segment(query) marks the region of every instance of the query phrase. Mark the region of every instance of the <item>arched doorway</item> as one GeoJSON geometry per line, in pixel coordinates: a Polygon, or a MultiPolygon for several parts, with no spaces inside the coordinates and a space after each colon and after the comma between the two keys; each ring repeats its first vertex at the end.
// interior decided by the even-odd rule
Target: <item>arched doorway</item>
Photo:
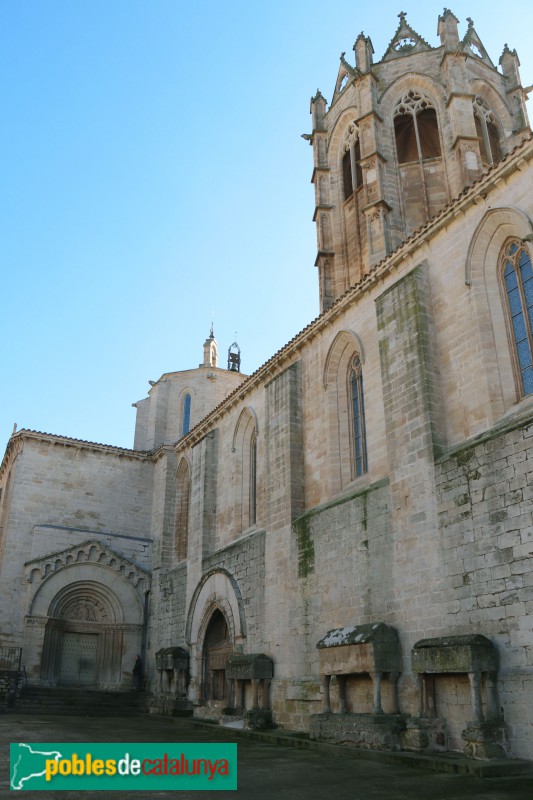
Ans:
{"type": "Polygon", "coordinates": [[[204,702],[208,703],[226,700],[227,695],[226,676],[226,664],[233,651],[233,647],[226,618],[220,609],[216,609],[213,613],[206,628],[203,650],[203,687],[202,694],[204,702]]]}
{"type": "Polygon", "coordinates": [[[93,581],[80,581],[66,587],[56,595],[49,608],[44,640],[41,676],[44,682],[60,686],[83,687],[107,687],[120,684],[123,646],[122,613],[117,598],[111,590],[93,581]]]}
{"type": "Polygon", "coordinates": [[[227,661],[234,652],[241,652],[246,639],[246,622],[242,597],[238,584],[229,572],[219,569],[215,569],[203,576],[192,597],[187,618],[186,637],[191,652],[190,669],[189,698],[195,705],[203,707],[201,712],[202,716],[210,716],[207,706],[218,710],[227,705],[225,673],[227,661]]]}

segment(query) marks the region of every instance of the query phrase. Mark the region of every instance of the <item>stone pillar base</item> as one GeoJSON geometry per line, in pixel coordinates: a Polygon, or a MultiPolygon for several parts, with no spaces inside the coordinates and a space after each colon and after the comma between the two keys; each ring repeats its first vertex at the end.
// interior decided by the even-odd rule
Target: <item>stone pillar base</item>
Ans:
{"type": "Polygon", "coordinates": [[[310,716],[310,738],[341,744],[350,745],[363,749],[397,751],[402,750],[401,735],[406,725],[406,719],[404,715],[398,714],[360,714],[352,713],[340,714],[325,713],[310,716]]]}
{"type": "Polygon", "coordinates": [[[192,716],[192,703],[184,698],[177,698],[170,695],[162,694],[155,694],[151,699],[149,705],[149,713],[165,716],[192,716]]]}
{"type": "Polygon", "coordinates": [[[401,734],[402,748],[407,751],[418,752],[446,752],[448,743],[447,738],[446,725],[445,720],[438,718],[407,718],[405,730],[401,734]]]}
{"type": "Polygon", "coordinates": [[[470,722],[461,735],[466,742],[464,749],[465,755],[470,758],[487,760],[505,758],[507,755],[507,734],[505,726],[500,720],[496,722],[470,722]]]}
{"type": "Polygon", "coordinates": [[[261,730],[270,729],[275,727],[272,716],[272,712],[267,709],[252,709],[246,711],[244,715],[245,725],[246,729],[253,730],[261,730]]]}

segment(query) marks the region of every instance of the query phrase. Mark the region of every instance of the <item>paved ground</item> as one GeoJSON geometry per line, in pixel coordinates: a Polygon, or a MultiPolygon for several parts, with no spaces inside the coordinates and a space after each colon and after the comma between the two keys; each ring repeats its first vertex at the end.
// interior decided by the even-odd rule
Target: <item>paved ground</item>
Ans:
{"type": "Polygon", "coordinates": [[[191,720],[169,720],[145,716],[130,718],[103,718],[0,715],[0,799],[5,800],[18,796],[9,790],[9,742],[166,742],[211,742],[238,741],[239,788],[236,792],[218,791],[201,792],[175,791],[158,792],[126,791],[72,792],[68,791],[22,792],[20,796],[26,800],[71,800],[75,798],[105,800],[199,800],[206,797],[246,800],[414,800],[524,800],[533,800],[533,775],[504,778],[477,778],[427,772],[407,767],[316,751],[304,750],[235,737],[230,731],[215,727],[211,729],[195,725],[191,720]]]}

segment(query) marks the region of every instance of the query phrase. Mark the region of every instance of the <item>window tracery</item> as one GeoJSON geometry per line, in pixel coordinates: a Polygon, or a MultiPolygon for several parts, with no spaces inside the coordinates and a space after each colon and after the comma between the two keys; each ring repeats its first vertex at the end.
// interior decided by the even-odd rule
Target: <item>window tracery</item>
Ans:
{"type": "Polygon", "coordinates": [[[402,96],[396,106],[393,114],[398,160],[400,164],[416,161],[420,161],[441,156],[440,142],[436,110],[431,100],[420,91],[411,89],[402,96]]]}

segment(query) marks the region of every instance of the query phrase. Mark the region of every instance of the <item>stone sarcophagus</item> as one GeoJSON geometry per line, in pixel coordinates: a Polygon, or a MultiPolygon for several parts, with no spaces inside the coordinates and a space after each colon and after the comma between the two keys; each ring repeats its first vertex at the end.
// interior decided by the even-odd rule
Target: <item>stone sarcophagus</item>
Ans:
{"type": "Polygon", "coordinates": [[[184,671],[188,670],[189,664],[189,655],[182,647],[169,647],[158,650],[156,654],[156,670],[180,670],[184,671]]]}
{"type": "Polygon", "coordinates": [[[452,636],[421,640],[414,645],[412,655],[412,661],[413,671],[418,674],[457,673],[496,673],[498,668],[496,651],[491,641],[482,635],[472,634],[474,635],[452,636]]]}
{"type": "Polygon", "coordinates": [[[262,683],[262,709],[269,709],[269,689],[271,680],[273,676],[273,662],[271,658],[263,654],[240,654],[231,656],[226,665],[226,677],[228,681],[232,681],[234,689],[233,693],[235,706],[244,707],[244,701],[245,683],[249,681],[252,686],[252,709],[259,709],[259,687],[262,683]]]}
{"type": "Polygon", "coordinates": [[[420,717],[433,718],[437,717],[435,686],[435,675],[466,673],[469,679],[471,694],[472,720],[462,734],[463,738],[467,743],[465,753],[476,758],[490,758],[504,756],[506,735],[498,701],[497,686],[498,654],[493,644],[487,637],[477,634],[472,634],[419,640],[414,646],[412,652],[412,671],[420,676],[420,717]],[[486,705],[484,709],[482,688],[485,685],[486,705]]]}
{"type": "Polygon", "coordinates": [[[331,712],[329,687],[331,678],[335,674],[339,685],[339,713],[346,713],[346,690],[345,683],[347,675],[368,674],[372,678],[374,694],[374,714],[382,714],[381,693],[381,683],[383,675],[387,674],[393,686],[393,714],[398,713],[397,682],[402,667],[400,643],[395,629],[383,623],[350,626],[331,630],[317,644],[319,655],[319,667],[324,690],[324,712],[331,712]]]}
{"type": "Polygon", "coordinates": [[[155,655],[156,667],[158,681],[150,709],[155,713],[160,713],[172,715],[188,711],[189,705],[186,699],[187,695],[189,672],[189,654],[184,648],[177,646],[159,649],[155,655]]]}

